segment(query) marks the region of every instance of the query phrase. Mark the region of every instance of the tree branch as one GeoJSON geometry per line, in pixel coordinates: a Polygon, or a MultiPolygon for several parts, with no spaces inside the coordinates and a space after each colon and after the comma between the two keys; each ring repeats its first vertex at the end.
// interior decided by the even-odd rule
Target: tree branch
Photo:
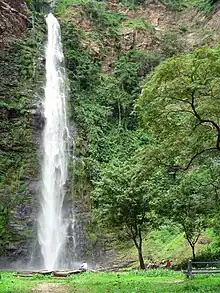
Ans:
{"type": "Polygon", "coordinates": [[[196,90],[195,88],[192,92],[192,97],[191,106],[194,114],[197,119],[199,120],[201,124],[205,123],[209,123],[216,129],[217,135],[216,148],[219,149],[220,149],[220,129],[219,125],[212,120],[208,119],[202,119],[200,115],[198,113],[195,107],[195,94],[196,90]]]}
{"type": "Polygon", "coordinates": [[[216,146],[214,147],[208,148],[196,153],[190,160],[188,164],[185,167],[175,166],[170,167],[174,170],[181,170],[185,171],[188,170],[191,165],[196,158],[202,154],[209,151],[218,150],[216,151],[220,150],[220,127],[215,121],[208,119],[203,119],[197,111],[195,105],[195,95],[196,89],[194,89],[191,94],[192,98],[191,102],[189,102],[191,106],[193,112],[189,111],[186,111],[194,115],[199,121],[199,122],[193,129],[194,131],[196,127],[204,123],[208,123],[212,125],[215,128],[217,137],[216,140],[216,146]]]}
{"type": "Polygon", "coordinates": [[[205,149],[197,153],[191,158],[189,162],[185,167],[177,166],[173,166],[171,167],[172,169],[177,171],[180,170],[184,171],[188,170],[191,165],[196,158],[202,154],[206,152],[216,150],[214,151],[219,151],[220,149],[216,147],[212,147],[212,148],[205,149]]]}
{"type": "Polygon", "coordinates": [[[175,97],[172,97],[172,99],[185,103],[191,105],[191,102],[186,99],[179,99],[175,97]]]}
{"type": "Polygon", "coordinates": [[[137,231],[137,227],[134,228],[136,228],[134,232],[133,227],[132,225],[127,225],[126,223],[126,226],[128,230],[130,233],[129,233],[131,237],[134,242],[137,249],[139,248],[139,245],[137,241],[138,232],[137,231]]]}
{"type": "Polygon", "coordinates": [[[139,241],[139,245],[141,248],[142,244],[142,239],[141,230],[139,227],[138,231],[139,241]]]}
{"type": "Polygon", "coordinates": [[[188,110],[180,109],[181,110],[177,110],[169,111],[168,114],[173,113],[189,113],[193,115],[194,113],[192,111],[188,110]]]}
{"type": "Polygon", "coordinates": [[[196,237],[193,242],[193,244],[194,246],[197,242],[201,234],[201,232],[198,232],[198,233],[196,237]]]}

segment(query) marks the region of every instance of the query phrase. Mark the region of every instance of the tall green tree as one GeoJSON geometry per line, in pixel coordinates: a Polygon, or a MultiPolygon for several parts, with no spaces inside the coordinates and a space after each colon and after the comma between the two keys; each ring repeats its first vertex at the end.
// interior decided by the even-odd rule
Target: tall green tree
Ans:
{"type": "Polygon", "coordinates": [[[95,188],[92,194],[93,199],[94,211],[95,216],[103,226],[113,231],[121,232],[124,231],[133,241],[138,252],[138,256],[140,265],[140,269],[144,269],[145,267],[142,251],[142,234],[144,230],[147,231],[151,230],[155,222],[155,215],[152,206],[152,196],[147,190],[147,182],[141,180],[141,185],[137,172],[137,166],[131,166],[130,162],[125,163],[119,162],[119,164],[109,164],[102,173],[99,181],[96,183],[95,188]]]}
{"type": "Polygon", "coordinates": [[[208,227],[213,210],[213,193],[210,194],[210,186],[208,170],[204,169],[203,171],[199,170],[180,175],[176,178],[175,182],[164,194],[159,204],[161,214],[168,218],[181,227],[186,239],[191,247],[193,260],[195,260],[196,254],[195,247],[198,240],[202,232],[208,227]]]}
{"type": "MultiPolygon", "coordinates": [[[[150,133],[154,140],[150,160],[150,164],[156,168],[164,168],[165,172],[161,178],[154,187],[158,190],[158,204],[163,210],[164,215],[181,225],[192,251],[193,258],[195,258],[195,245],[200,235],[208,224],[210,215],[213,217],[213,212],[219,197],[218,182],[218,176],[216,176],[216,168],[212,167],[211,161],[217,164],[220,148],[220,122],[219,118],[220,98],[220,47],[218,45],[212,48],[205,46],[200,48],[189,54],[168,59],[160,64],[148,78],[144,86],[135,108],[138,115],[141,128],[150,133]],[[166,174],[174,180],[164,180],[166,174]]],[[[147,157],[149,147],[145,145],[145,152],[147,157]]],[[[215,208],[216,216],[219,212],[215,208]]]]}
{"type": "Polygon", "coordinates": [[[136,107],[140,120],[141,126],[151,132],[160,146],[160,150],[157,155],[157,159],[163,164],[178,170],[186,170],[197,161],[197,163],[207,157],[218,155],[220,150],[220,126],[219,122],[220,94],[220,46],[210,48],[206,46],[196,50],[192,53],[175,58],[168,59],[159,65],[153,74],[152,73],[145,84],[141,95],[137,102],[136,107]]]}

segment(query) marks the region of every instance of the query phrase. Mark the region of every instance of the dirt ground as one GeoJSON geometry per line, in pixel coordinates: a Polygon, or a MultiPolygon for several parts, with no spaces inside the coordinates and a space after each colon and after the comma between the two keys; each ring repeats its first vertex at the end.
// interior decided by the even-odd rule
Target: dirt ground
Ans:
{"type": "Polygon", "coordinates": [[[69,289],[65,286],[64,286],[61,284],[45,283],[39,285],[31,291],[34,293],[69,293],[69,289]]]}

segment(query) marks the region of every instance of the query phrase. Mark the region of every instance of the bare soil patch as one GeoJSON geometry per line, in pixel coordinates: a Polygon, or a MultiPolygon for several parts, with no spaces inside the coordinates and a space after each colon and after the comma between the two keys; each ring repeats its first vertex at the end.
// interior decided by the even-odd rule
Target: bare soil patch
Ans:
{"type": "Polygon", "coordinates": [[[68,287],[65,286],[61,284],[47,283],[42,283],[44,284],[40,284],[32,290],[32,293],[69,293],[69,291],[68,287]]]}

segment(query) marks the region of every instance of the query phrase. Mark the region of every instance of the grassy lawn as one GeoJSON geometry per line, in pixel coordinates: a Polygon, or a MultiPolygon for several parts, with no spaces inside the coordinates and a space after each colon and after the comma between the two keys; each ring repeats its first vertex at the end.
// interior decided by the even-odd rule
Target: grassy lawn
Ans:
{"type": "MultiPolygon", "coordinates": [[[[160,230],[150,232],[149,234],[144,237],[143,242],[143,256],[146,263],[151,261],[147,259],[150,255],[156,263],[161,263],[162,259],[163,260],[171,259],[173,265],[179,265],[184,262],[187,262],[188,259],[192,257],[191,249],[184,236],[178,228],[174,226],[172,229],[165,228],[160,230]]],[[[200,238],[200,239],[204,240],[202,242],[198,241],[196,245],[196,254],[199,258],[199,256],[208,254],[210,256],[205,260],[207,260],[213,255],[218,254],[218,239],[214,233],[212,229],[207,229],[200,238]]],[[[114,248],[117,253],[115,260],[116,265],[119,261],[123,262],[126,260],[131,260],[136,261],[129,266],[134,268],[139,265],[138,261],[138,257],[137,250],[132,241],[120,241],[116,242],[114,248]]]]}
{"type": "Polygon", "coordinates": [[[162,270],[153,270],[149,271],[138,271],[115,273],[84,273],[80,275],[75,275],[65,278],[54,278],[36,275],[30,278],[14,278],[12,272],[2,272],[1,274],[0,293],[22,293],[31,292],[31,289],[42,283],[60,283],[67,293],[71,293],[75,292],[80,293],[86,292],[91,293],[101,293],[110,292],[114,293],[121,292],[128,293],[151,292],[205,292],[220,292],[220,276],[216,275],[202,276],[197,276],[192,280],[186,280],[181,272],[177,272],[162,270]]]}

